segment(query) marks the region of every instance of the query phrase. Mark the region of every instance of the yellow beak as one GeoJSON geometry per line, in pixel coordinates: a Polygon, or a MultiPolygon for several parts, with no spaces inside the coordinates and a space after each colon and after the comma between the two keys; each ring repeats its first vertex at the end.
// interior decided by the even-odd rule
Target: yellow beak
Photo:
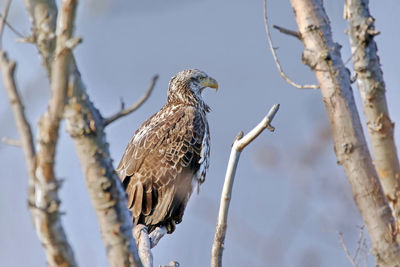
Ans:
{"type": "Polygon", "coordinates": [[[200,84],[205,87],[215,88],[217,92],[218,90],[218,84],[216,80],[210,77],[208,77],[204,79],[200,84]]]}

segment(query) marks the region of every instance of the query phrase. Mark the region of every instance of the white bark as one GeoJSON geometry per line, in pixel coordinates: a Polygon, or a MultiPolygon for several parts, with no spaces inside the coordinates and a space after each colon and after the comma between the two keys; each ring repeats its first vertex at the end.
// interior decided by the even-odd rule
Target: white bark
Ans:
{"type": "Polygon", "coordinates": [[[315,73],[320,86],[324,104],[329,115],[334,141],[335,150],[339,164],[343,165],[356,203],[360,211],[371,238],[373,255],[375,255],[379,266],[400,266],[400,248],[397,242],[397,228],[389,206],[386,200],[368,150],[352,92],[350,84],[349,72],[344,66],[340,53],[340,46],[333,42],[329,21],[322,4],[322,0],[291,0],[299,29],[305,49],[303,53],[303,62],[309,66],[315,73]]]}
{"type": "Polygon", "coordinates": [[[368,8],[369,0],[347,0],[345,7],[345,17],[349,22],[349,28],[348,32],[353,58],[353,64],[356,77],[357,85],[360,91],[368,130],[374,159],[374,164],[385,194],[394,207],[397,218],[400,218],[400,205],[399,201],[400,187],[400,169],[399,160],[394,140],[394,124],[390,118],[385,95],[386,90],[379,58],[377,54],[377,46],[374,40],[374,36],[380,33],[374,27],[374,19],[371,15],[368,8]]]}
{"type": "Polygon", "coordinates": [[[227,226],[227,221],[230,202],[232,195],[232,191],[236,170],[242,150],[266,129],[273,131],[275,130],[270,124],[279,108],[279,104],[275,104],[270,110],[264,119],[259,124],[243,137],[243,132],[240,132],[233,143],[227,168],[223,189],[221,195],[219,212],[214,240],[212,248],[211,263],[211,267],[218,267],[222,266],[222,257],[227,226]]]}
{"type": "MultiPolygon", "coordinates": [[[[104,120],[89,98],[87,94],[72,54],[68,71],[70,78],[66,81],[68,85],[68,101],[64,115],[67,120],[67,128],[75,143],[78,154],[85,176],[90,196],[98,217],[102,235],[106,248],[109,261],[111,266],[142,266],[138,255],[136,245],[132,233],[133,226],[131,216],[126,204],[125,193],[112,164],[104,131],[104,120]]],[[[79,39],[68,39],[68,43],[61,49],[54,50],[54,26],[57,8],[54,0],[25,0],[26,5],[32,22],[32,39],[36,44],[52,80],[57,70],[53,70],[54,64],[50,69],[48,64],[61,57],[75,45],[79,39]]],[[[64,23],[65,28],[56,29],[58,34],[73,29],[64,23]]]]}

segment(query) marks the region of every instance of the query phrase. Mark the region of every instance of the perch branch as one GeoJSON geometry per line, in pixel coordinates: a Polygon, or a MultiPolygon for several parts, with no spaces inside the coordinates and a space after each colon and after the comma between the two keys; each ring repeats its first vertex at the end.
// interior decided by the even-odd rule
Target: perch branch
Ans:
{"type": "Polygon", "coordinates": [[[138,224],[133,230],[133,234],[135,238],[138,249],[139,256],[144,267],[153,267],[153,258],[152,254],[151,249],[155,247],[163,236],[167,233],[166,226],[158,227],[149,234],[146,226],[142,224],[138,224]]]}
{"type": "Polygon", "coordinates": [[[134,104],[130,107],[126,109],[125,109],[123,103],[121,106],[121,110],[115,114],[108,118],[106,118],[104,122],[105,126],[109,125],[110,124],[120,118],[126,116],[140,108],[143,103],[148,99],[152,92],[158,78],[158,75],[154,75],[152,79],[151,83],[144,95],[134,104]]]}
{"type": "Polygon", "coordinates": [[[153,267],[153,258],[151,250],[151,242],[149,237],[148,230],[146,226],[142,224],[139,224],[134,227],[133,232],[137,245],[138,249],[138,253],[140,258],[143,265],[143,267],[153,267]]]}
{"type": "Polygon", "coordinates": [[[268,20],[267,13],[267,0],[264,0],[264,19],[265,29],[267,34],[267,38],[270,50],[279,72],[282,78],[291,85],[299,89],[317,89],[320,87],[317,85],[301,85],[294,82],[285,74],[277,57],[275,49],[272,42],[272,38],[270,33],[268,20]]]}
{"type": "Polygon", "coordinates": [[[224,243],[227,226],[227,220],[232,191],[235,174],[241,152],[244,148],[266,129],[273,131],[275,130],[270,124],[279,108],[279,104],[275,104],[270,110],[263,120],[252,130],[243,137],[243,131],[236,137],[232,147],[228,164],[223,188],[220,201],[220,206],[215,235],[212,248],[211,263],[211,267],[218,267],[222,266],[222,256],[224,247],[224,243]]]}
{"type": "Polygon", "coordinates": [[[153,248],[157,245],[160,240],[167,232],[165,226],[161,226],[163,227],[158,227],[150,233],[149,237],[150,239],[150,247],[153,248]]]}
{"type": "Polygon", "coordinates": [[[298,39],[299,40],[301,40],[301,36],[299,32],[297,31],[295,31],[288,29],[285,28],[277,25],[273,25],[273,29],[274,28],[280,31],[281,33],[289,35],[294,37],[298,39]]]}

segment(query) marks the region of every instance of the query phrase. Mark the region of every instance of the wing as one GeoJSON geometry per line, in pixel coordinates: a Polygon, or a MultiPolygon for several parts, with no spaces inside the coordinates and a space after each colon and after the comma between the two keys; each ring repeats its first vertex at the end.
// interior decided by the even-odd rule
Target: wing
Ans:
{"type": "Polygon", "coordinates": [[[208,130],[208,126],[204,116],[191,106],[178,105],[180,106],[166,106],[146,121],[136,132],[129,143],[117,169],[126,191],[128,198],[128,205],[134,217],[148,224],[155,225],[163,221],[168,217],[174,217],[174,209],[182,214],[185,205],[189,197],[192,189],[183,184],[181,180],[192,182],[193,175],[198,172],[202,163],[201,158],[204,137],[208,130]]]}

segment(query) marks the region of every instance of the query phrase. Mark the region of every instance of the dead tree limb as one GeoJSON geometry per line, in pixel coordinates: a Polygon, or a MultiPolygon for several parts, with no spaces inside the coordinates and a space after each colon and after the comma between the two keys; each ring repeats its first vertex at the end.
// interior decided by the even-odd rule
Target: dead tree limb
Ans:
{"type": "Polygon", "coordinates": [[[222,256],[224,247],[224,243],[227,226],[227,220],[232,191],[236,170],[242,150],[266,129],[273,131],[275,130],[270,124],[279,108],[279,104],[275,104],[261,122],[257,126],[244,136],[243,137],[243,132],[240,132],[234,141],[232,147],[225,178],[223,189],[221,195],[219,212],[214,240],[212,248],[211,263],[211,267],[218,267],[222,266],[222,256]]]}
{"type": "Polygon", "coordinates": [[[400,193],[400,166],[394,139],[394,124],[390,118],[385,93],[386,90],[379,58],[377,54],[377,46],[374,40],[374,36],[380,33],[374,27],[374,19],[371,15],[368,8],[369,0],[347,0],[345,6],[345,18],[349,23],[349,29],[347,32],[349,36],[352,53],[354,54],[353,61],[353,66],[357,80],[357,85],[360,91],[368,130],[370,138],[374,161],[374,165],[385,193],[395,210],[395,213],[398,219],[400,215],[399,195],[400,193]]]}
{"type": "Polygon", "coordinates": [[[133,225],[130,212],[128,211],[124,190],[112,163],[104,130],[104,121],[100,113],[89,99],[79,73],[75,64],[73,64],[69,83],[69,101],[65,109],[64,116],[67,122],[67,130],[74,142],[77,152],[85,177],[90,197],[98,218],[104,243],[105,243],[108,258],[111,266],[142,266],[140,262],[136,245],[132,233],[133,225]]]}
{"type": "Polygon", "coordinates": [[[54,266],[76,266],[72,250],[67,241],[66,235],[61,224],[59,208],[60,201],[58,195],[58,190],[60,183],[56,178],[54,169],[56,146],[58,140],[60,123],[64,110],[67,94],[68,69],[70,64],[71,51],[65,49],[66,43],[72,36],[72,27],[75,15],[76,2],[72,0],[63,0],[59,20],[57,24],[57,34],[56,50],[59,54],[52,63],[52,77],[50,82],[51,92],[51,96],[47,110],[40,119],[38,124],[39,128],[37,145],[38,143],[38,148],[36,157],[37,163],[35,172],[37,180],[35,184],[35,201],[32,209],[36,230],[46,251],[49,265],[54,266]]]}
{"type": "Polygon", "coordinates": [[[134,104],[125,110],[124,105],[121,105],[121,110],[115,114],[108,118],[105,118],[105,126],[107,126],[118,119],[125,116],[130,114],[135,111],[142,106],[143,103],[148,99],[152,92],[158,78],[158,75],[155,75],[152,79],[150,85],[144,95],[134,104]]]}
{"type": "Polygon", "coordinates": [[[329,115],[334,141],[335,152],[339,163],[344,167],[354,198],[369,232],[372,244],[372,251],[375,256],[379,266],[400,266],[400,247],[397,241],[397,232],[394,218],[384,194],[370,156],[353,96],[350,83],[349,71],[345,68],[341,58],[340,45],[333,42],[329,21],[321,0],[290,0],[294,11],[305,49],[303,53],[303,62],[309,66],[315,73],[320,86],[324,104],[329,115]]]}
{"type": "Polygon", "coordinates": [[[0,21],[0,50],[2,50],[2,36],[4,28],[4,27],[6,24],[6,17],[7,19],[9,9],[11,4],[11,0],[7,0],[4,11],[4,17],[3,15],[0,21]]]}
{"type": "MultiPolygon", "coordinates": [[[[126,203],[125,193],[113,166],[104,132],[104,119],[89,98],[72,54],[69,70],[68,89],[68,102],[65,108],[64,116],[67,121],[67,130],[74,141],[86,180],[90,197],[95,208],[101,229],[101,233],[105,244],[108,258],[111,266],[142,266],[138,255],[137,248],[132,233],[133,226],[131,216],[126,203]]],[[[54,33],[57,8],[54,0],[25,0],[26,5],[32,22],[32,35],[49,73],[50,69],[47,63],[62,55],[62,51],[54,51],[54,33]]],[[[48,73],[52,80],[54,74],[48,73]]],[[[77,44],[76,40],[71,40],[73,44],[77,44]]],[[[70,45],[65,47],[70,50],[70,45]]]]}
{"type": "MultiPolygon", "coordinates": [[[[42,117],[40,121],[38,137],[38,151],[35,153],[32,134],[28,123],[24,114],[22,102],[19,96],[14,79],[15,62],[9,61],[5,53],[1,51],[1,67],[6,90],[12,106],[15,119],[17,124],[17,128],[20,135],[28,169],[29,178],[29,189],[28,196],[29,206],[32,213],[33,220],[36,231],[46,251],[47,261],[50,266],[76,266],[74,256],[61,223],[59,208],[60,201],[58,197],[58,189],[60,185],[55,176],[54,167],[54,161],[56,144],[58,139],[58,131],[60,119],[62,115],[65,101],[66,87],[62,85],[62,80],[68,74],[61,69],[56,79],[52,80],[52,95],[50,100],[48,109],[42,117]]],[[[66,23],[72,23],[74,11],[73,7],[69,6],[68,14],[64,12],[61,16],[66,23]]],[[[54,64],[68,68],[68,54],[58,59],[54,64]]],[[[7,16],[7,9],[2,19],[3,26],[7,16]]],[[[69,31],[59,35],[64,35],[68,37],[69,31]]],[[[61,37],[60,46],[63,38],[61,37]]]]}
{"type": "MultiPolygon", "coordinates": [[[[272,56],[277,67],[280,75],[285,81],[294,87],[300,89],[317,89],[320,87],[317,85],[301,85],[294,82],[285,74],[277,57],[275,49],[272,42],[272,38],[270,33],[267,12],[267,0],[264,0],[264,22],[265,28],[267,35],[267,39],[272,56]]],[[[298,37],[302,36],[299,32],[298,37]]]]}
{"type": "Polygon", "coordinates": [[[36,154],[34,145],[33,136],[30,125],[25,115],[24,111],[24,107],[15,82],[15,72],[16,64],[14,61],[10,61],[4,51],[0,51],[0,68],[2,73],[2,77],[4,85],[12,110],[17,127],[17,130],[20,137],[19,143],[22,147],[28,172],[29,180],[29,188],[28,193],[29,203],[34,203],[34,195],[35,173],[36,166],[35,159],[36,154]]]}
{"type": "MultiPolygon", "coordinates": [[[[21,39],[25,39],[26,37],[20,32],[10,23],[6,20],[4,21],[6,22],[4,22],[7,27],[16,35],[21,39]]],[[[3,18],[4,14],[0,14],[0,18],[3,18]]]]}
{"type": "Polygon", "coordinates": [[[26,8],[28,12],[31,24],[31,35],[28,39],[35,44],[43,61],[43,65],[44,65],[47,71],[48,75],[51,75],[51,65],[53,61],[53,56],[55,52],[56,38],[56,31],[57,12],[58,14],[56,3],[54,0],[24,0],[26,8]]]}
{"type": "Polygon", "coordinates": [[[285,28],[277,25],[273,25],[273,28],[278,30],[282,33],[287,35],[292,36],[299,40],[301,40],[301,37],[299,32],[288,29],[285,28]]]}

